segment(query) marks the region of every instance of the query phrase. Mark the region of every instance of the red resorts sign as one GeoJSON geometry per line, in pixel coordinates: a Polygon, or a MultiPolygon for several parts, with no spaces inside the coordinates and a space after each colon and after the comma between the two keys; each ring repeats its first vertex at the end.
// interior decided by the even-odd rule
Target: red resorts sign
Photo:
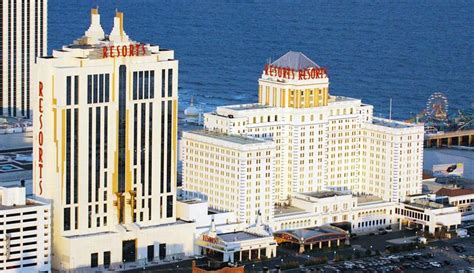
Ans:
{"type": "Polygon", "coordinates": [[[264,74],[267,75],[281,78],[290,79],[306,80],[315,79],[327,78],[327,68],[309,68],[297,70],[285,67],[280,67],[269,64],[266,64],[264,68],[264,74]]]}
{"type": "Polygon", "coordinates": [[[44,107],[43,109],[44,103],[43,88],[43,84],[40,80],[39,84],[38,105],[38,113],[39,111],[38,119],[39,129],[37,142],[38,140],[38,165],[39,191],[40,189],[39,194],[42,195],[43,189],[42,190],[43,175],[42,170],[43,172],[43,143],[44,139],[43,132],[43,117],[44,107]]]}
{"type": "Polygon", "coordinates": [[[115,45],[102,47],[102,58],[128,57],[137,56],[144,56],[146,53],[146,49],[144,44],[132,44],[128,45],[115,45]]]}

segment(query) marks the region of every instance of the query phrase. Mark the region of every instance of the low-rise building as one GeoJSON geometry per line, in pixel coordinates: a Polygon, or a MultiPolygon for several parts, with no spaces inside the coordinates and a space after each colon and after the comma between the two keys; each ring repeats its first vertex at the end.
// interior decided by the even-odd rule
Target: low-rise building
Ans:
{"type": "Polygon", "coordinates": [[[367,233],[396,224],[396,220],[394,210],[398,203],[385,201],[380,198],[370,195],[354,195],[349,192],[324,191],[324,192],[301,193],[293,194],[291,200],[291,206],[277,207],[274,220],[271,224],[274,231],[298,229],[330,225],[340,226],[353,233],[367,233]]]}
{"type": "Polygon", "coordinates": [[[461,212],[462,220],[465,221],[470,220],[474,220],[474,190],[470,189],[456,189],[442,188],[436,192],[436,195],[441,196],[445,196],[447,199],[447,203],[458,208],[459,212],[461,212]]]}
{"type": "Polygon", "coordinates": [[[407,200],[404,202],[399,203],[395,211],[396,216],[400,226],[414,226],[422,230],[431,234],[435,234],[441,231],[451,231],[456,230],[461,223],[461,214],[456,207],[448,204],[444,204],[438,200],[437,201],[436,195],[429,195],[420,194],[409,196],[407,200]]]}
{"type": "Polygon", "coordinates": [[[8,188],[4,187],[0,187],[0,272],[9,273],[17,272],[28,273],[39,273],[51,272],[51,208],[49,204],[45,202],[26,198],[26,193],[25,188],[19,187],[8,188]]]}

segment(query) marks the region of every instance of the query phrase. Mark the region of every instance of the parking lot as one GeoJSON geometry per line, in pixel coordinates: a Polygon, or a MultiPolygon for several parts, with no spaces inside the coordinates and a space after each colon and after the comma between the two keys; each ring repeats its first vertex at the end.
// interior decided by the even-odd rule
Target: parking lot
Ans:
{"type": "MultiPolygon", "coordinates": [[[[279,247],[277,258],[259,261],[249,261],[245,263],[245,272],[260,273],[265,267],[275,272],[275,268],[289,262],[293,262],[302,265],[307,261],[316,257],[327,257],[329,264],[304,267],[286,270],[284,272],[296,273],[307,272],[381,272],[454,272],[461,273],[457,270],[464,270],[474,265],[467,261],[469,256],[474,255],[474,237],[445,240],[430,242],[426,248],[392,254],[386,254],[385,249],[388,240],[409,238],[414,236],[414,231],[395,231],[381,235],[369,235],[359,236],[351,240],[351,245],[335,249],[327,249],[310,251],[300,254],[290,248],[279,247]],[[368,249],[374,255],[380,252],[381,256],[364,257],[338,262],[333,262],[335,256],[354,257],[356,250],[364,256],[368,249]]],[[[140,269],[131,270],[127,272],[177,272],[182,273],[191,271],[190,260],[177,263],[150,267],[144,271],[140,269]]],[[[199,259],[198,264],[207,264],[207,258],[199,259]]]]}
{"type": "Polygon", "coordinates": [[[474,254],[474,237],[468,238],[438,241],[434,242],[427,247],[423,249],[389,255],[385,255],[378,257],[370,257],[347,261],[343,261],[327,265],[317,266],[288,270],[284,272],[381,272],[468,272],[462,271],[474,266],[468,261],[468,257],[474,254]]]}

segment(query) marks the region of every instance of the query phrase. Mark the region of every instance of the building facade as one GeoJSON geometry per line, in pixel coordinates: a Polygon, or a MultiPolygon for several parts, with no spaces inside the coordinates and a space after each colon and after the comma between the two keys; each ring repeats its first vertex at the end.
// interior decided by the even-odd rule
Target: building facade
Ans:
{"type": "Polygon", "coordinates": [[[414,194],[421,193],[422,189],[423,143],[424,131],[423,127],[396,121],[378,118],[373,118],[371,123],[361,122],[360,154],[360,165],[359,169],[360,179],[360,192],[379,196],[385,200],[397,202],[406,199],[407,196],[414,194]]]}
{"type": "Polygon", "coordinates": [[[470,189],[448,188],[442,188],[435,192],[437,196],[441,196],[445,198],[447,204],[457,207],[459,211],[462,215],[462,221],[469,221],[474,219],[474,190],[470,189]]]}
{"type": "Polygon", "coordinates": [[[289,52],[273,63],[266,65],[259,81],[259,103],[217,107],[216,111],[204,115],[205,128],[211,131],[273,141],[276,145],[275,154],[275,201],[282,204],[288,201],[293,193],[329,190],[343,191],[350,190],[355,193],[365,193],[377,195],[388,201],[403,199],[407,195],[421,192],[423,126],[409,124],[383,119],[373,118],[373,107],[362,103],[359,99],[329,95],[329,78],[326,70],[318,65],[301,53],[289,52]],[[393,162],[387,164],[388,159],[393,162]],[[382,175],[375,173],[381,171],[382,175]]]}
{"type": "Polygon", "coordinates": [[[189,197],[199,197],[207,200],[211,208],[222,211],[235,211],[240,222],[249,224],[254,223],[260,210],[263,218],[267,221],[273,218],[275,201],[273,189],[275,185],[274,169],[275,153],[275,144],[270,141],[246,138],[235,135],[225,135],[221,133],[201,130],[203,131],[184,132],[181,144],[184,153],[183,176],[189,197]]]}
{"type": "Polygon", "coordinates": [[[26,199],[26,193],[25,188],[17,187],[8,188],[0,186],[0,272],[11,273],[21,272],[24,273],[46,273],[51,272],[51,205],[42,201],[30,199],[26,199]]]}
{"type": "Polygon", "coordinates": [[[33,84],[31,81],[32,66],[35,62],[37,57],[46,55],[47,51],[47,0],[34,0],[30,1],[8,0],[2,0],[0,8],[0,29],[1,33],[0,46],[1,51],[0,62],[1,81],[0,88],[0,115],[28,118],[31,118],[32,100],[34,97],[31,91],[33,84]]]}
{"type": "Polygon", "coordinates": [[[37,94],[34,104],[34,151],[33,174],[35,195],[51,200],[53,204],[53,254],[53,268],[58,269],[91,268],[120,268],[125,263],[140,260],[150,261],[167,257],[192,253],[193,224],[176,220],[176,199],[178,63],[172,50],[162,49],[158,46],[132,41],[124,31],[123,13],[117,12],[115,16],[113,30],[106,36],[100,24],[100,16],[96,8],[91,13],[91,24],[83,37],[59,50],[53,51],[53,55],[39,58],[34,71],[34,89],[37,94]]]}

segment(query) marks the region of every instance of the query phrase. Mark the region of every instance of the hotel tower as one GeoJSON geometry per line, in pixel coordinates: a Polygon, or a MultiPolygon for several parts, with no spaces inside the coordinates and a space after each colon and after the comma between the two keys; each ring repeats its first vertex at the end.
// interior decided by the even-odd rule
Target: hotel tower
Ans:
{"type": "Polygon", "coordinates": [[[298,193],[333,190],[375,195],[387,201],[397,202],[414,193],[421,193],[421,184],[423,149],[423,126],[416,125],[373,117],[373,106],[362,103],[360,99],[331,95],[329,91],[329,76],[327,70],[299,52],[288,52],[272,63],[265,65],[259,80],[258,103],[217,107],[215,112],[204,114],[205,131],[183,133],[182,145],[183,153],[183,188],[193,196],[205,196],[212,208],[239,212],[241,221],[252,223],[260,209],[264,219],[271,221],[274,213],[273,204],[289,204],[292,196],[298,193]],[[268,149],[247,154],[239,153],[247,145],[246,151],[257,146],[268,149]],[[240,150],[234,148],[235,137],[239,137],[240,150]],[[229,179],[237,182],[228,184],[229,179]],[[268,142],[275,144],[272,149],[268,142]],[[202,151],[202,147],[206,147],[207,152],[202,151]],[[229,174],[227,170],[236,170],[229,174]],[[202,161],[208,162],[203,166],[202,161]]]}
{"type": "Polygon", "coordinates": [[[52,55],[39,58],[34,71],[34,174],[34,187],[35,195],[51,200],[53,209],[53,269],[99,268],[120,268],[123,263],[145,260],[151,261],[192,252],[193,224],[176,220],[176,178],[178,61],[174,59],[174,51],[143,43],[132,41],[124,30],[123,14],[119,12],[115,14],[113,28],[109,35],[104,35],[97,8],[91,11],[91,24],[83,37],[59,50],[54,50],[52,55]]]}
{"type": "Polygon", "coordinates": [[[10,116],[27,118],[31,118],[31,101],[33,97],[31,93],[31,88],[33,85],[30,79],[32,65],[35,63],[36,58],[47,54],[47,0],[2,0],[0,3],[0,30],[1,34],[0,43],[0,77],[1,81],[0,86],[0,116],[10,116]]]}

